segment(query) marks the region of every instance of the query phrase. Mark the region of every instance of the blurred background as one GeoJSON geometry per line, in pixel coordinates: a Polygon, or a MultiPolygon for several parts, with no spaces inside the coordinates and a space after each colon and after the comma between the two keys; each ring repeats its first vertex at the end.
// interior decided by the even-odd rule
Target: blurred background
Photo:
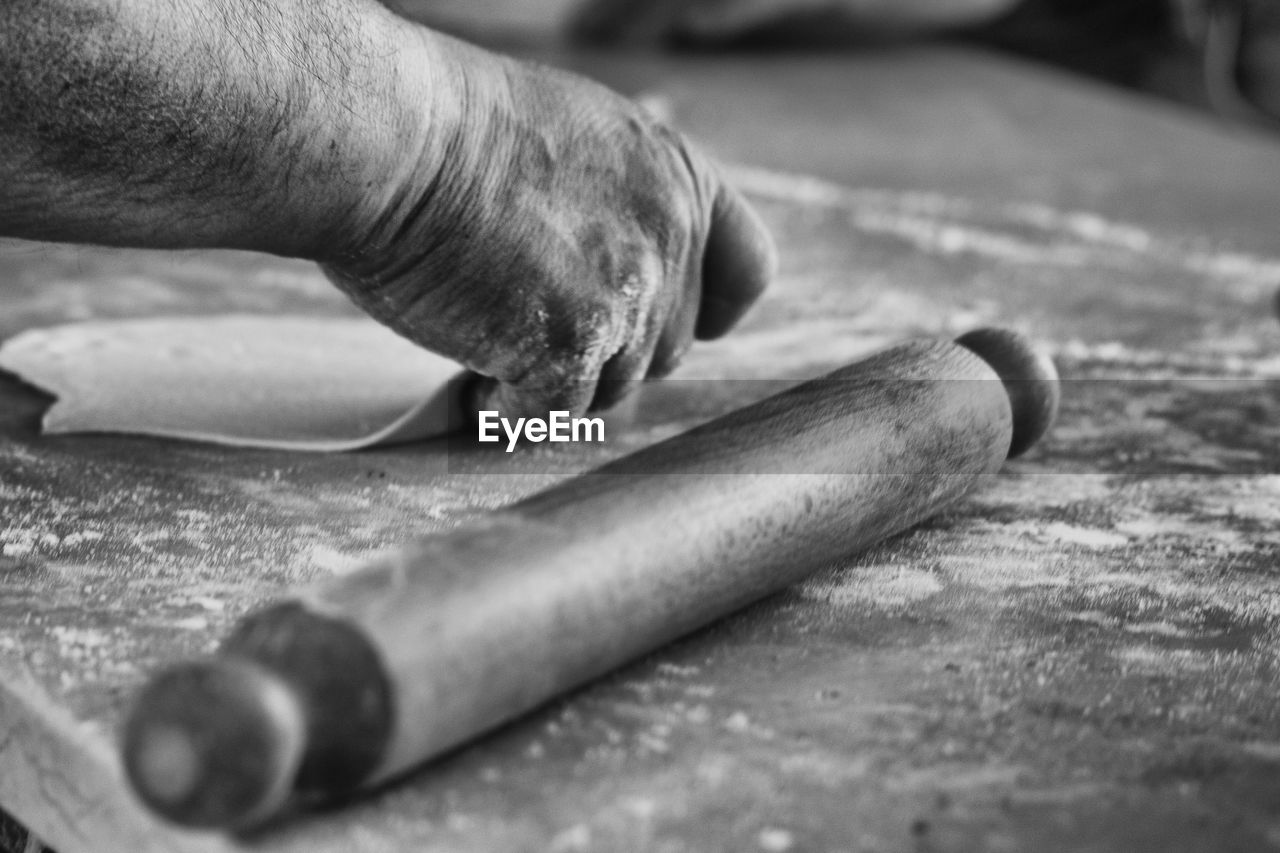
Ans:
{"type": "Polygon", "coordinates": [[[1272,0],[385,0],[405,16],[493,47],[535,47],[571,43],[637,51],[729,51],[884,50],[905,42],[943,40],[983,46],[1215,112],[1226,119],[1280,129],[1280,4],[1272,0]]]}

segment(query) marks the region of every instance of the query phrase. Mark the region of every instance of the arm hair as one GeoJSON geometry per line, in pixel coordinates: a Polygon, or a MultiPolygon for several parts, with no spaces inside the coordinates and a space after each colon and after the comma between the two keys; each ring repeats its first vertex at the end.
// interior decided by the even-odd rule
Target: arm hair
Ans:
{"type": "MultiPolygon", "coordinates": [[[[256,0],[5,0],[0,3],[0,151],[0,184],[12,188],[0,201],[0,232],[16,236],[158,246],[244,242],[223,234],[236,213],[301,190],[295,184],[349,181],[345,152],[361,125],[377,117],[379,94],[361,81],[389,57],[360,26],[369,5],[347,0],[299,0],[279,3],[256,0]],[[157,212],[176,218],[171,228],[158,228],[157,212]]],[[[394,90],[394,74],[383,75],[394,90]]]]}

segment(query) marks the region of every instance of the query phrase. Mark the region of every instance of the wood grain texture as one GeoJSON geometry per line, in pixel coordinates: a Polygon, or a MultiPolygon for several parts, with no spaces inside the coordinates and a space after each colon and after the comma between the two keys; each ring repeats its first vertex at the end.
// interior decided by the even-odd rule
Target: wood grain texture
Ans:
{"type": "Polygon", "coordinates": [[[321,588],[311,606],[354,622],[370,637],[396,684],[396,732],[375,779],[394,775],[583,682],[801,579],[827,564],[919,522],[973,488],[1004,461],[1012,426],[1008,399],[995,373],[973,354],[945,341],[901,346],[631,455],[442,536],[433,537],[321,588]]]}
{"type": "MultiPolygon", "coordinates": [[[[1046,441],[953,511],[656,654],[336,813],[318,814],[220,845],[255,851],[527,850],[972,849],[1219,851],[1276,847],[1280,719],[1278,711],[1280,402],[1275,395],[1280,331],[1269,306],[1280,279],[1280,151],[1270,139],[1221,131],[1197,116],[973,55],[926,50],[862,57],[750,61],[572,59],[623,85],[661,94],[680,123],[754,169],[736,170],[785,247],[780,282],[737,334],[693,352],[676,380],[645,389],[633,423],[600,446],[559,454],[471,454],[436,445],[321,460],[136,439],[37,439],[41,396],[0,377],[0,672],[6,697],[22,677],[71,720],[77,736],[30,717],[83,758],[78,779],[115,780],[83,769],[111,752],[127,697],[164,662],[210,651],[239,615],[303,584],[342,573],[429,524],[446,530],[591,467],[849,361],[890,340],[1008,322],[1051,344],[1066,379],[1060,424],[1046,441]]],[[[6,290],[0,335],[80,316],[278,310],[341,314],[352,310],[307,266],[242,255],[176,255],[7,244],[0,254],[6,290]]],[[[75,808],[62,796],[15,800],[14,810],[64,853],[121,848],[160,829],[139,807],[75,808]]],[[[15,753],[2,753],[0,779],[39,784],[15,753]]],[[[167,850],[197,849],[207,838],[186,833],[167,850]]]]}
{"type": "Polygon", "coordinates": [[[607,464],[452,531],[427,537],[298,598],[250,615],[213,658],[179,665],[153,678],[136,702],[126,727],[123,755],[133,787],[157,813],[189,826],[236,827],[258,823],[285,805],[290,789],[332,798],[396,776],[605,673],[924,520],[982,483],[1015,447],[1023,451],[1049,427],[1058,389],[1051,364],[1042,368],[1033,390],[1019,384],[1037,359],[1031,343],[999,330],[983,330],[961,340],[904,343],[607,464]]]}

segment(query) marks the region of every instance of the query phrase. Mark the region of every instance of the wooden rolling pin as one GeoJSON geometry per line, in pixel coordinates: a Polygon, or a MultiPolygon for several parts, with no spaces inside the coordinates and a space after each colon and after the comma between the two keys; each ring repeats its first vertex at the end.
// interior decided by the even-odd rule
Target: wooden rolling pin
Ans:
{"type": "Polygon", "coordinates": [[[215,657],[178,666],[157,676],[141,693],[126,725],[123,747],[127,775],[140,797],[162,816],[189,826],[240,828],[262,821],[290,803],[337,796],[386,780],[573,687],[919,522],[952,502],[1038,439],[1055,417],[1059,390],[1053,366],[1017,334],[983,329],[956,340],[905,343],[628,456],[451,531],[427,537],[362,569],[243,619],[215,657]]]}

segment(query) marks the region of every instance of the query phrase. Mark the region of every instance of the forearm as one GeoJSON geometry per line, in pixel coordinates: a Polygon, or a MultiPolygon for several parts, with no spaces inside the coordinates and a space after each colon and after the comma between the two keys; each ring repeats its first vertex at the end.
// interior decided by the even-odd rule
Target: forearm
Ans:
{"type": "Polygon", "coordinates": [[[713,338],[728,330],[764,288],[775,266],[773,247],[759,219],[700,150],[626,98],[574,75],[490,54],[396,18],[374,0],[0,0],[0,234],[138,246],[248,248],[313,259],[362,309],[400,333],[488,377],[478,396],[507,417],[608,407],[644,379],[669,374],[696,337],[713,338]]]}
{"type": "Polygon", "coordinates": [[[233,246],[314,258],[365,223],[390,206],[386,197],[406,170],[429,171],[457,113],[449,64],[432,55],[432,35],[401,21],[370,0],[8,0],[0,5],[0,207],[0,233],[31,238],[161,247],[233,246]]]}

